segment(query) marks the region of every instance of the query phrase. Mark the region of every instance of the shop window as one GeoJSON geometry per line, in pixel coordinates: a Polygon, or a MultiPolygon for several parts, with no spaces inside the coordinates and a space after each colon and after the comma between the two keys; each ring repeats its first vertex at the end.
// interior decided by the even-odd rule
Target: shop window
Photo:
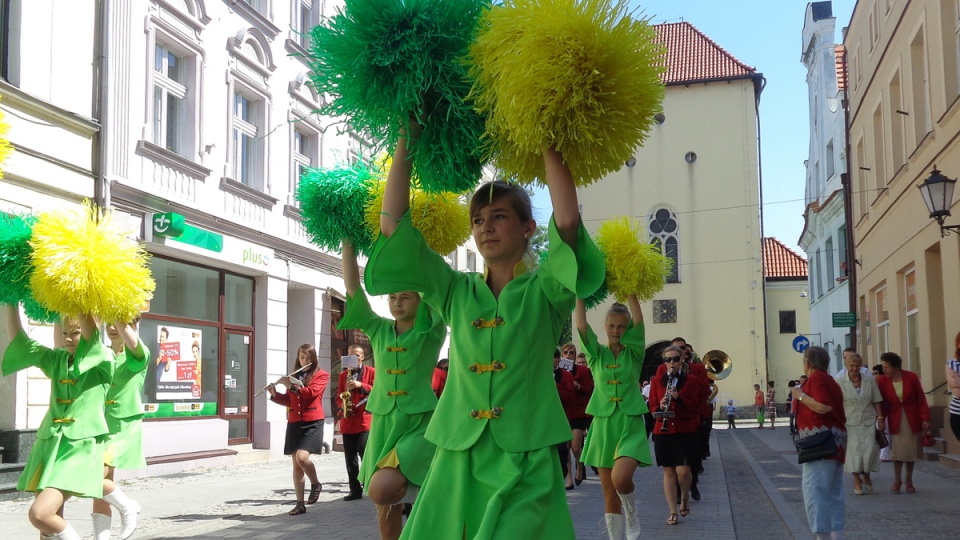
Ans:
{"type": "Polygon", "coordinates": [[[164,258],[154,257],[151,261],[151,270],[156,283],[156,288],[151,304],[151,313],[160,313],[173,317],[180,317],[206,321],[219,321],[219,274],[216,270],[182,264],[164,258]]]}
{"type": "Polygon", "coordinates": [[[248,326],[253,326],[253,302],[254,282],[251,278],[225,274],[225,296],[224,322],[229,325],[248,326]]]}
{"type": "Polygon", "coordinates": [[[146,418],[159,418],[216,416],[218,411],[219,349],[219,328],[215,326],[191,322],[174,322],[144,318],[139,325],[140,338],[150,351],[150,362],[143,391],[143,399],[146,418]]]}

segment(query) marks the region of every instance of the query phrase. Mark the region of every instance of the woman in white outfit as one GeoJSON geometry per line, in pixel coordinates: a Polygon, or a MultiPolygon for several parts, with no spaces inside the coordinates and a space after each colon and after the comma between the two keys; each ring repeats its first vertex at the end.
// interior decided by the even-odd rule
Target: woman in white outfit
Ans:
{"type": "Polygon", "coordinates": [[[845,371],[837,376],[836,380],[843,392],[843,401],[848,441],[844,471],[853,475],[854,494],[860,495],[873,492],[873,485],[870,477],[871,471],[876,471],[880,451],[875,435],[877,419],[883,416],[881,407],[882,399],[875,379],[871,374],[860,369],[863,363],[861,356],[854,352],[844,356],[845,371]]]}

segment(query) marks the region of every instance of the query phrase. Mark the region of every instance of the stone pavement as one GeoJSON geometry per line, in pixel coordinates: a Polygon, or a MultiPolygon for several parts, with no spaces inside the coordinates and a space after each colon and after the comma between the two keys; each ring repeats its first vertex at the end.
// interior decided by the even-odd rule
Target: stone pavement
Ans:
{"type": "MultiPolygon", "coordinates": [[[[348,502],[340,500],[348,488],[341,453],[313,457],[324,488],[320,501],[301,516],[286,516],[293,503],[289,461],[279,460],[222,468],[201,469],[159,477],[122,481],[124,490],[144,505],[140,528],[133,538],[154,539],[195,538],[316,539],[331,540],[378,538],[374,506],[367,500],[348,502]]],[[[786,426],[761,430],[742,423],[739,430],[716,429],[711,441],[712,458],[705,463],[706,471],[701,477],[702,501],[692,503],[692,512],[676,526],[666,526],[667,508],[663,498],[661,469],[654,467],[638,469],[635,478],[645,537],[733,539],[811,538],[806,522],[800,488],[800,470],[786,426]]],[[[943,467],[935,462],[919,462],[914,476],[918,494],[891,495],[888,490],[892,480],[892,465],[884,462],[874,476],[875,494],[855,497],[848,481],[846,538],[956,537],[956,521],[953,501],[960,486],[960,471],[943,467]]],[[[602,496],[598,480],[589,469],[586,482],[567,493],[578,539],[607,539],[603,519],[602,496]]],[[[0,539],[37,539],[37,535],[25,516],[30,499],[0,502],[0,539]]],[[[65,515],[85,539],[92,535],[89,500],[70,500],[65,515]]],[[[119,521],[114,519],[114,534],[119,521]]]]}

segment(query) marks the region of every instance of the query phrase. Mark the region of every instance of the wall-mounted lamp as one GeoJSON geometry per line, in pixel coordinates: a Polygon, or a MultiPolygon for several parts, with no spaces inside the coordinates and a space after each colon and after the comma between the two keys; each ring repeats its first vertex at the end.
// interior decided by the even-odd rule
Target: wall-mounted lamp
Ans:
{"type": "Polygon", "coordinates": [[[694,152],[690,151],[685,154],[684,158],[687,163],[690,164],[694,163],[697,159],[697,154],[694,152]]]}
{"type": "Polygon", "coordinates": [[[946,177],[934,166],[933,170],[928,178],[918,187],[929,212],[929,217],[936,220],[941,230],[941,237],[946,236],[951,229],[960,229],[960,225],[944,225],[945,218],[951,216],[950,209],[952,202],[955,185],[957,180],[946,177]]]}
{"type": "Polygon", "coordinates": [[[807,297],[808,294],[806,290],[802,290],[800,294],[800,297],[803,298],[807,297]]]}
{"type": "Polygon", "coordinates": [[[636,158],[632,156],[625,162],[626,167],[631,167],[631,168],[635,166],[637,162],[636,158]]]}

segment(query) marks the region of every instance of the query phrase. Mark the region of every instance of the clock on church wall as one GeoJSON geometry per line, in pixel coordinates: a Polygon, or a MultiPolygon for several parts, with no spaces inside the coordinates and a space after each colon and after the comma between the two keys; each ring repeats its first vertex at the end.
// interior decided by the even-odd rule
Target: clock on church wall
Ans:
{"type": "Polygon", "coordinates": [[[660,323],[677,323],[677,302],[674,298],[669,300],[653,300],[652,304],[653,308],[653,321],[655,324],[660,323]]]}

